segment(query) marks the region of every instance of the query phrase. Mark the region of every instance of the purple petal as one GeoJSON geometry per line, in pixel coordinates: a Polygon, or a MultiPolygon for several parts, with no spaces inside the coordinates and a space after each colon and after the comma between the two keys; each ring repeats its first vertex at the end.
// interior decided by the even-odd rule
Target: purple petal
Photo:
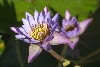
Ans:
{"type": "Polygon", "coordinates": [[[71,16],[69,11],[67,10],[65,14],[65,17],[68,21],[70,19],[70,15],[71,16]]]}
{"type": "Polygon", "coordinates": [[[22,26],[27,33],[29,33],[31,30],[31,28],[29,24],[28,20],[27,20],[23,18],[22,19],[22,20],[24,24],[23,26],[22,24],[22,26]]]}
{"type": "Polygon", "coordinates": [[[44,22],[44,16],[42,12],[41,12],[39,17],[39,21],[42,25],[42,22],[44,22]]]}
{"type": "Polygon", "coordinates": [[[30,13],[26,12],[26,19],[29,21],[33,19],[33,17],[30,13]]]}
{"type": "Polygon", "coordinates": [[[32,43],[31,39],[23,38],[21,38],[19,39],[27,43],[32,43]]]}
{"type": "Polygon", "coordinates": [[[45,6],[44,10],[45,16],[48,12],[48,8],[46,7],[45,6]]]}
{"type": "Polygon", "coordinates": [[[79,30],[76,28],[74,28],[74,30],[66,32],[67,36],[70,37],[74,37],[78,36],[79,32],[80,34],[80,28],[79,30]]]}
{"type": "Polygon", "coordinates": [[[61,28],[60,33],[62,35],[66,37],[68,37],[68,35],[66,33],[65,29],[61,28]]]}
{"type": "Polygon", "coordinates": [[[26,36],[30,38],[29,34],[21,27],[19,27],[19,30],[26,36]]]}
{"type": "Polygon", "coordinates": [[[39,14],[35,9],[34,15],[34,19],[37,24],[39,18],[39,14]]]}
{"type": "Polygon", "coordinates": [[[48,42],[44,42],[41,46],[42,48],[48,52],[51,50],[51,44],[48,42]]]}
{"type": "Polygon", "coordinates": [[[58,14],[58,12],[52,19],[53,22],[57,22],[58,20],[58,16],[59,18],[58,14]]]}
{"type": "Polygon", "coordinates": [[[28,59],[28,63],[31,63],[42,51],[42,50],[38,45],[30,44],[29,49],[29,54],[28,59]]]}
{"type": "Polygon", "coordinates": [[[69,25],[69,21],[68,24],[66,19],[63,19],[62,24],[62,26],[65,30],[66,28],[66,26],[69,25]]]}
{"type": "Polygon", "coordinates": [[[29,24],[31,27],[35,26],[35,24],[37,24],[33,18],[33,16],[27,12],[26,13],[26,19],[28,20],[29,24]]]}
{"type": "Polygon", "coordinates": [[[20,34],[14,36],[19,39],[24,38],[25,38],[25,36],[20,34]]]}
{"type": "Polygon", "coordinates": [[[43,41],[43,42],[47,42],[53,39],[55,37],[53,36],[47,36],[43,41]]]}
{"type": "Polygon", "coordinates": [[[74,16],[71,20],[72,23],[77,24],[78,24],[77,18],[75,17],[74,16]]]}
{"type": "Polygon", "coordinates": [[[58,25],[58,23],[56,23],[52,26],[51,33],[53,33],[54,32],[58,25]]]}
{"type": "Polygon", "coordinates": [[[16,29],[16,27],[11,27],[11,30],[15,32],[15,33],[19,33],[16,29]]]}
{"type": "Polygon", "coordinates": [[[73,50],[77,44],[79,40],[79,37],[74,37],[69,39],[73,42],[69,43],[68,42],[69,47],[73,50]]]}
{"type": "Polygon", "coordinates": [[[89,26],[93,19],[94,18],[90,18],[88,19],[83,21],[79,23],[80,29],[81,27],[80,32],[80,36],[83,32],[84,34],[84,32],[88,26],[89,26]]]}
{"type": "Polygon", "coordinates": [[[36,43],[41,42],[32,38],[25,32],[23,28],[19,27],[12,27],[10,28],[18,34],[18,35],[15,36],[15,37],[28,43],[36,43]],[[24,37],[25,35],[25,39],[24,37]],[[20,37],[21,36],[23,37],[20,37]]]}
{"type": "Polygon", "coordinates": [[[30,37],[26,31],[21,27],[11,27],[11,31],[12,29],[15,33],[19,34],[18,33],[22,35],[24,35],[28,37],[30,37]]]}
{"type": "MultiPolygon", "coordinates": [[[[40,42],[40,41],[33,39],[26,37],[24,38],[19,38],[21,40],[25,41],[27,43],[35,44],[40,42]]],[[[15,37],[17,38],[19,37],[15,37]]]]}
{"type": "Polygon", "coordinates": [[[49,42],[53,45],[63,44],[67,44],[71,42],[72,41],[68,40],[70,39],[65,37],[59,33],[55,32],[53,36],[55,37],[49,42]]]}
{"type": "Polygon", "coordinates": [[[51,21],[51,18],[50,11],[49,11],[46,16],[45,18],[45,22],[48,23],[52,22],[51,21]]]}

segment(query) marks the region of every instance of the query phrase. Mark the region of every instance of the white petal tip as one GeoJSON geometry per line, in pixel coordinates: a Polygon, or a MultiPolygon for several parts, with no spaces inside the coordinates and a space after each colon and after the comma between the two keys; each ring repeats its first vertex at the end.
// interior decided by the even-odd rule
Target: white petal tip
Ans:
{"type": "Polygon", "coordinates": [[[17,34],[17,32],[15,28],[16,27],[10,27],[12,31],[16,32],[17,34]]]}
{"type": "Polygon", "coordinates": [[[28,63],[31,63],[31,59],[28,58],[28,63]]]}
{"type": "Polygon", "coordinates": [[[68,21],[70,19],[70,15],[71,16],[69,11],[67,10],[65,14],[65,17],[68,21]]]}

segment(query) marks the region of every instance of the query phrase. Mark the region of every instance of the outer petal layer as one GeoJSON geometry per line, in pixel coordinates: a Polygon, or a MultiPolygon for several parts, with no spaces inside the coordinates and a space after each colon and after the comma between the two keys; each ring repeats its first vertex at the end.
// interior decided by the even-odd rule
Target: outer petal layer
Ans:
{"type": "Polygon", "coordinates": [[[84,34],[84,32],[92,21],[93,19],[94,18],[90,18],[88,19],[83,21],[79,23],[80,29],[81,27],[80,32],[80,36],[83,32],[84,34]]]}
{"type": "Polygon", "coordinates": [[[30,44],[29,49],[29,54],[28,59],[28,63],[31,63],[42,51],[42,50],[38,45],[30,44]]]}
{"type": "Polygon", "coordinates": [[[70,38],[70,39],[72,42],[68,44],[71,49],[73,50],[77,44],[79,40],[79,37],[72,37],[74,38],[70,38]]]}
{"type": "Polygon", "coordinates": [[[54,34],[54,38],[52,39],[50,43],[53,45],[63,44],[67,44],[71,42],[70,40],[59,33],[55,32],[54,34]]]}

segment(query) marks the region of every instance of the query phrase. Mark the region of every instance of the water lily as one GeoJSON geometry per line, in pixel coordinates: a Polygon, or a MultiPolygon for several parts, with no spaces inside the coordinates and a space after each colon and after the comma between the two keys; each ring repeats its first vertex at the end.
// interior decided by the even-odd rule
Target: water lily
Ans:
{"type": "Polygon", "coordinates": [[[53,34],[58,27],[57,28],[58,24],[58,21],[57,23],[58,19],[58,12],[52,19],[51,17],[50,10],[49,12],[46,6],[44,9],[44,11],[41,11],[39,14],[38,11],[35,10],[34,15],[34,17],[30,14],[27,12],[26,11],[26,16],[25,20],[23,17],[22,19],[23,23],[22,27],[11,27],[11,31],[12,30],[17,34],[14,36],[20,40],[22,40],[30,44],[29,49],[28,63],[32,62],[32,60],[33,60],[41,53],[42,49],[46,50],[48,53],[51,49],[51,46],[50,41],[54,38],[53,34]]]}
{"type": "Polygon", "coordinates": [[[69,11],[67,10],[65,14],[65,19],[63,19],[62,23],[61,34],[66,37],[71,38],[69,39],[73,42],[69,43],[69,47],[72,49],[74,49],[79,40],[79,36],[83,33],[84,33],[84,32],[92,21],[93,18],[90,18],[80,22],[77,22],[79,21],[75,18],[77,17],[73,17],[71,16],[69,11]]]}
{"type": "Polygon", "coordinates": [[[77,22],[79,21],[75,18],[77,17],[71,17],[70,12],[67,10],[65,14],[65,19],[62,20],[62,27],[58,30],[60,31],[58,31],[53,34],[54,36],[54,37],[51,41],[50,43],[53,45],[64,44],[68,44],[71,49],[74,49],[79,40],[79,36],[83,33],[84,33],[84,32],[92,21],[93,18],[90,18],[80,22],[77,22]]]}

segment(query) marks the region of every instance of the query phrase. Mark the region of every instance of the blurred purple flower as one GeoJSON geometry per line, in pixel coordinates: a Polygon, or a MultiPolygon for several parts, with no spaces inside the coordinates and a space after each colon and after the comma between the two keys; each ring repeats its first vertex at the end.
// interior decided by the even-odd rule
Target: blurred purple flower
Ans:
{"type": "Polygon", "coordinates": [[[92,22],[93,18],[90,18],[85,20],[81,22],[78,22],[76,18],[77,17],[71,17],[70,12],[68,11],[66,11],[65,15],[65,19],[63,19],[62,23],[61,34],[66,37],[70,38],[70,39],[72,42],[68,44],[71,49],[74,49],[79,40],[79,35],[81,35],[86,29],[91,22],[92,22]]]}
{"type": "Polygon", "coordinates": [[[54,32],[56,28],[57,30],[58,24],[58,12],[52,19],[51,16],[50,11],[48,11],[47,7],[45,7],[43,13],[41,10],[41,13],[38,13],[35,9],[34,16],[34,17],[30,14],[27,12],[26,13],[26,19],[22,18],[23,23],[22,27],[11,27],[11,31],[12,30],[16,33],[18,34],[16,35],[15,36],[15,37],[26,42],[30,44],[29,49],[28,63],[32,62],[32,60],[33,60],[41,53],[42,49],[46,50],[48,53],[51,49],[51,46],[50,41],[55,37],[52,35],[54,32]]]}
{"type": "Polygon", "coordinates": [[[69,11],[66,11],[65,18],[64,20],[63,18],[61,30],[60,28],[59,31],[54,32],[53,36],[54,34],[54,38],[49,42],[53,45],[64,44],[68,44],[71,49],[74,49],[79,40],[79,36],[83,33],[91,22],[92,22],[93,18],[90,18],[85,20],[81,22],[78,22],[76,18],[75,17],[71,17],[69,11]]]}

